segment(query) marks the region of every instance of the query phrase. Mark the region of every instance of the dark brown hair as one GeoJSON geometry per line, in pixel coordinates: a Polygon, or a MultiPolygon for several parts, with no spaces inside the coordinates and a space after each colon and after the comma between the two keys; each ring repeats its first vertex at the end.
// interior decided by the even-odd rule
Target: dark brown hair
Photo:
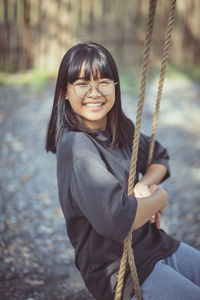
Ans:
{"type": "Polygon", "coordinates": [[[128,132],[130,132],[127,127],[132,127],[131,121],[123,114],[121,106],[121,97],[119,77],[117,67],[113,58],[107,49],[97,43],[91,42],[86,42],[78,44],[70,49],[64,56],[61,63],[58,74],[52,111],[47,130],[46,143],[46,151],[50,151],[56,154],[56,145],[59,137],[65,127],[69,128],[74,131],[81,131],[94,136],[97,132],[89,130],[88,128],[84,128],[82,124],[78,120],[76,113],[72,109],[68,101],[65,100],[65,97],[68,83],[73,83],[78,79],[83,62],[84,62],[85,78],[86,80],[90,80],[91,72],[95,80],[100,72],[101,78],[109,78],[118,83],[115,86],[115,102],[111,110],[109,111],[107,121],[107,129],[111,136],[111,142],[110,147],[116,147],[127,144],[129,139],[128,132]]]}

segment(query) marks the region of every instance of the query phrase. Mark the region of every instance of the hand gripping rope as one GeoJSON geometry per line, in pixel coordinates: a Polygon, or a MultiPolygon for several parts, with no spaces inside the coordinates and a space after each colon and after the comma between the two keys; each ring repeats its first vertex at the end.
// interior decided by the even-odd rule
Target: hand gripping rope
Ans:
{"type": "MultiPolygon", "coordinates": [[[[147,26],[147,32],[145,40],[143,59],[142,72],[140,84],[140,90],[137,110],[136,123],[133,142],[131,162],[129,175],[128,186],[128,196],[133,195],[134,183],[139,143],[140,131],[142,120],[142,116],[146,83],[146,79],[149,65],[150,47],[152,36],[154,19],[156,7],[157,0],[150,0],[149,5],[149,14],[147,26]]],[[[170,0],[170,4],[168,20],[168,24],[166,29],[163,52],[161,62],[161,68],[158,89],[155,110],[153,120],[151,139],[150,144],[148,157],[147,166],[148,167],[151,161],[154,147],[156,130],[157,126],[162,92],[163,84],[166,70],[168,54],[175,15],[176,0],[170,0]]],[[[116,288],[114,300],[120,300],[121,298],[124,279],[126,267],[127,259],[129,264],[135,293],[137,300],[143,300],[139,284],[132,246],[132,234],[131,230],[124,241],[123,252],[121,260],[120,265],[118,276],[118,280],[116,288]]]]}

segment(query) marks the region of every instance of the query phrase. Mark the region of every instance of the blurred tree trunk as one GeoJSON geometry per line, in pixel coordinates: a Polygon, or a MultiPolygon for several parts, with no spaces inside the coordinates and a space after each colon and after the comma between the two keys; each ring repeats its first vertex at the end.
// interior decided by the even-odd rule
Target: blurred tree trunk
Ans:
{"type": "Polygon", "coordinates": [[[195,36],[193,27],[191,26],[192,24],[192,18],[194,14],[194,9],[195,7],[194,2],[187,2],[187,9],[184,17],[183,24],[183,48],[184,48],[186,52],[185,61],[194,59],[194,63],[199,61],[198,60],[197,58],[198,58],[200,51],[200,43],[196,37],[195,36]]]}
{"type": "Polygon", "coordinates": [[[90,0],[90,7],[89,20],[90,18],[89,25],[89,31],[91,34],[92,35],[94,31],[94,0],[90,0]]]}
{"type": "Polygon", "coordinates": [[[23,0],[23,7],[24,13],[23,17],[24,21],[23,42],[23,47],[25,52],[24,55],[24,59],[22,67],[24,69],[29,69],[31,66],[31,60],[32,54],[31,56],[32,48],[30,34],[30,0],[23,0]]]}
{"type": "Polygon", "coordinates": [[[36,56],[37,65],[40,66],[40,62],[41,48],[42,29],[42,2],[43,1],[39,0],[37,2],[37,12],[36,12],[38,17],[37,26],[36,25],[37,29],[37,50],[38,56],[36,56]]]}
{"type": "Polygon", "coordinates": [[[8,1],[6,0],[4,0],[4,18],[5,30],[3,40],[3,44],[2,42],[3,48],[3,53],[5,64],[5,68],[8,69],[9,69],[9,62],[10,44],[10,28],[8,16],[8,1]]]}
{"type": "Polygon", "coordinates": [[[105,21],[105,19],[107,8],[107,1],[106,0],[102,0],[102,20],[105,21]]]}
{"type": "Polygon", "coordinates": [[[82,0],[79,0],[79,7],[78,20],[79,28],[78,28],[81,33],[82,22],[83,12],[83,4],[82,0]]]}
{"type": "Polygon", "coordinates": [[[68,0],[67,5],[68,12],[71,12],[72,10],[72,4],[71,0],[68,0]]]}
{"type": "MultiPolygon", "coordinates": [[[[120,3],[119,12],[120,10],[120,18],[118,26],[119,26],[118,28],[120,35],[118,40],[118,44],[119,50],[120,59],[123,63],[124,53],[124,49],[126,42],[125,44],[126,38],[126,8],[127,2],[123,2],[125,3],[120,3]]],[[[117,27],[117,24],[116,25],[117,27]]]]}
{"type": "Polygon", "coordinates": [[[141,32],[140,28],[141,24],[142,10],[142,0],[137,0],[135,10],[135,14],[133,14],[132,22],[133,26],[131,35],[132,35],[134,41],[139,41],[141,39],[140,36],[141,32]],[[134,29],[138,28],[137,29],[137,30],[134,29]]]}
{"type": "Polygon", "coordinates": [[[11,42],[12,46],[9,48],[13,49],[10,53],[10,59],[13,65],[13,69],[16,70],[18,70],[19,66],[20,54],[20,50],[16,50],[19,49],[20,49],[20,42],[18,30],[18,23],[17,19],[18,15],[18,1],[16,0],[14,2],[14,12],[12,28],[12,37],[11,42]]]}
{"type": "Polygon", "coordinates": [[[101,13],[101,21],[102,31],[104,31],[107,25],[107,7],[108,1],[106,0],[102,0],[101,13]]]}

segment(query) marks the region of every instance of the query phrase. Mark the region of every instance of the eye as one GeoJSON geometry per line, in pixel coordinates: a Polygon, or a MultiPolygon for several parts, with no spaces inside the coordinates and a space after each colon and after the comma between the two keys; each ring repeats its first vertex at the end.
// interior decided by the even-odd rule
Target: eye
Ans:
{"type": "Polygon", "coordinates": [[[112,83],[112,82],[108,80],[104,80],[98,83],[101,85],[107,85],[112,83]]]}
{"type": "Polygon", "coordinates": [[[74,85],[78,86],[88,86],[88,83],[86,82],[79,82],[74,85]]]}

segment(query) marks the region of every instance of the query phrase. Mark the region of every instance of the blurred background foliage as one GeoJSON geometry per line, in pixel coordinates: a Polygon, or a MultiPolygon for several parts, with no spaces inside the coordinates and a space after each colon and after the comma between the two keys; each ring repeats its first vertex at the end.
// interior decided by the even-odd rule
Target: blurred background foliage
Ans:
{"type": "MultiPolygon", "coordinates": [[[[114,56],[118,65],[123,88],[125,92],[130,93],[138,85],[141,68],[148,10],[148,0],[1,0],[0,6],[0,83],[29,83],[40,89],[50,77],[55,77],[61,60],[65,52],[72,46],[79,42],[90,40],[100,43],[107,47],[114,56]]],[[[167,76],[186,76],[200,83],[200,0],[185,1],[177,0],[176,19],[172,39],[167,76]]],[[[159,71],[164,35],[168,14],[169,1],[158,0],[155,24],[152,44],[150,78],[157,76],[159,71]]]]}

